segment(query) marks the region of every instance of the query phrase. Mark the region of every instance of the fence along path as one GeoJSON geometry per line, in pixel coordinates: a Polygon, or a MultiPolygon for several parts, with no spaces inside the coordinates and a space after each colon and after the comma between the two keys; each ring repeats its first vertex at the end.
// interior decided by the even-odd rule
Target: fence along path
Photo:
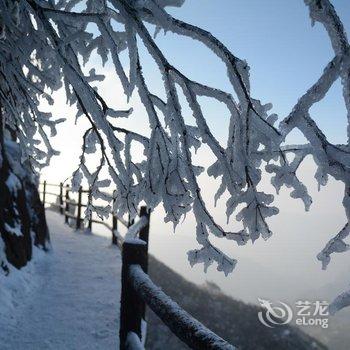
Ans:
{"type": "MultiPolygon", "coordinates": [[[[71,198],[72,190],[68,184],[64,185],[63,183],[55,184],[48,183],[45,181],[39,184],[43,189],[39,191],[42,196],[42,201],[44,205],[47,204],[58,209],[61,214],[65,216],[65,223],[68,223],[70,218],[75,221],[76,229],[82,228],[83,224],[82,209],[87,207],[87,204],[83,202],[83,195],[88,195],[90,191],[83,189],[80,185],[77,195],[77,202],[71,198]],[[48,196],[53,197],[59,201],[47,201],[48,196]],[[77,209],[75,214],[75,209],[77,209]],[[56,192],[52,192],[56,190],[56,192]]],[[[99,219],[90,218],[88,222],[88,229],[92,230],[92,224],[94,223],[99,224],[104,226],[112,232],[112,243],[117,244],[117,238],[113,233],[118,234],[118,223],[121,223],[123,226],[128,227],[133,223],[129,216],[128,221],[113,215],[111,224],[103,220],[99,219]]]]}
{"type": "MultiPolygon", "coordinates": [[[[120,313],[120,323],[119,338],[120,350],[137,350],[144,349],[146,334],[146,326],[145,313],[147,305],[155,313],[174,334],[192,349],[203,350],[235,350],[234,346],[228,343],[186,312],[157,286],[152,281],[148,275],[148,251],[150,216],[149,210],[144,206],[140,208],[138,221],[134,222],[129,215],[128,221],[113,215],[111,225],[104,221],[90,218],[87,228],[92,229],[92,223],[102,224],[112,232],[112,244],[118,245],[122,252],[122,267],[120,313]],[[123,238],[118,231],[118,221],[129,229],[123,238]]],[[[58,184],[50,184],[45,181],[41,183],[43,190],[41,191],[43,204],[49,204],[58,207],[61,214],[65,216],[65,220],[67,224],[70,218],[76,221],[76,229],[82,229],[82,208],[87,206],[82,201],[83,194],[90,192],[80,187],[78,191],[78,202],[72,201],[70,197],[71,190],[69,185],[63,186],[63,183],[58,184]],[[58,204],[54,202],[47,202],[47,195],[59,198],[58,204]],[[47,191],[48,187],[60,189],[58,193],[47,191]],[[70,211],[70,206],[78,207],[76,215],[70,211]]]]}

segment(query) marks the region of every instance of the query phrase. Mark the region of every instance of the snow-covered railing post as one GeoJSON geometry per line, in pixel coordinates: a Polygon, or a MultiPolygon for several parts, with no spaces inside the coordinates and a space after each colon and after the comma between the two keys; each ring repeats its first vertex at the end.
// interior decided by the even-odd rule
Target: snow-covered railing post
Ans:
{"type": "Polygon", "coordinates": [[[81,220],[82,222],[81,216],[82,198],[82,186],[79,187],[78,196],[78,200],[77,213],[76,224],[76,228],[78,231],[81,227],[81,220]]]}
{"type": "MultiPolygon", "coordinates": [[[[142,240],[146,242],[147,253],[148,251],[149,238],[150,218],[150,211],[146,206],[142,206],[140,209],[140,217],[141,219],[144,215],[147,219],[147,225],[146,225],[140,230],[139,237],[142,240]]],[[[146,274],[148,271],[148,259],[146,261],[145,270],[146,274]]]]}
{"type": "Polygon", "coordinates": [[[63,205],[63,183],[61,182],[59,186],[60,187],[59,198],[59,207],[60,213],[62,216],[64,212],[63,205]]]}
{"type": "Polygon", "coordinates": [[[43,184],[43,202],[42,200],[43,204],[43,205],[45,209],[46,194],[46,183],[47,185],[46,179],[43,184]]]}
{"type": "Polygon", "coordinates": [[[112,245],[118,245],[118,238],[116,234],[114,233],[117,231],[118,227],[118,219],[115,214],[114,216],[113,214],[112,219],[112,245]]]}
{"type": "Polygon", "coordinates": [[[69,224],[68,223],[68,220],[69,216],[67,215],[69,212],[69,186],[67,183],[66,187],[65,200],[65,223],[69,224]]]}
{"type": "Polygon", "coordinates": [[[129,239],[124,242],[122,252],[122,284],[121,299],[120,322],[120,350],[127,350],[127,342],[128,334],[134,333],[141,339],[142,336],[141,327],[142,320],[145,308],[144,302],[139,298],[137,294],[130,285],[129,274],[129,269],[132,264],[140,265],[143,270],[146,268],[148,256],[147,255],[147,244],[143,240],[137,239],[129,239]]]}
{"type": "MultiPolygon", "coordinates": [[[[148,256],[149,238],[150,218],[150,211],[146,206],[142,206],[140,209],[140,215],[139,213],[140,218],[144,217],[145,216],[147,220],[147,225],[146,225],[140,230],[139,234],[139,238],[145,242],[146,242],[147,257],[144,268],[145,273],[148,273],[148,256]]],[[[143,316],[144,320],[146,316],[146,305],[144,302],[143,316]]]]}
{"type": "MultiPolygon", "coordinates": [[[[89,218],[88,225],[88,227],[89,231],[92,232],[92,212],[89,218]]],[[[91,194],[91,189],[89,189],[88,192],[88,197],[91,198],[92,198],[91,194]]],[[[92,204],[92,199],[91,200],[91,206],[92,204]]]]}

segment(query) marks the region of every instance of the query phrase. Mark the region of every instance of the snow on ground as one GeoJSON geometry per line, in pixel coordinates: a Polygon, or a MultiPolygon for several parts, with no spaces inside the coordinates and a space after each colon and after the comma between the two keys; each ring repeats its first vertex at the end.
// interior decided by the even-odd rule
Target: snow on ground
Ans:
{"type": "Polygon", "coordinates": [[[13,270],[9,278],[1,277],[0,302],[0,350],[93,350],[100,349],[106,350],[118,348],[120,283],[121,271],[121,259],[119,249],[110,245],[110,239],[102,237],[75,231],[63,224],[63,216],[47,210],[47,217],[50,230],[52,250],[50,254],[35,251],[37,258],[20,272],[13,270]]]}

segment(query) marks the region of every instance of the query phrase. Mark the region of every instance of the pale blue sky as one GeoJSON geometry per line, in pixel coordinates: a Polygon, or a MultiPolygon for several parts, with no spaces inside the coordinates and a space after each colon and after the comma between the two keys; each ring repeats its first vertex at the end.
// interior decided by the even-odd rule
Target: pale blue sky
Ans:
{"type": "MultiPolygon", "coordinates": [[[[247,61],[251,68],[252,95],[264,102],[272,102],[276,113],[281,117],[287,115],[297,100],[318,78],[326,65],[334,56],[328,37],[323,27],[318,23],[312,28],[308,10],[303,0],[222,0],[218,1],[206,0],[186,0],[182,8],[174,8],[169,11],[175,16],[210,31],[232,50],[235,55],[247,61]]],[[[170,62],[194,79],[230,90],[223,64],[210,53],[208,49],[188,39],[169,34],[157,36],[157,42],[165,51],[170,62]]],[[[312,109],[313,115],[331,141],[340,142],[345,141],[346,115],[339,81],[331,90],[326,99],[312,109]]],[[[345,26],[346,30],[350,33],[350,2],[345,0],[332,1],[345,26]]],[[[207,111],[213,113],[211,119],[220,112],[218,105],[208,106],[207,111]]],[[[153,75],[152,65],[146,65],[145,71],[153,75]]],[[[226,123],[222,128],[216,131],[224,136],[226,123]]]]}

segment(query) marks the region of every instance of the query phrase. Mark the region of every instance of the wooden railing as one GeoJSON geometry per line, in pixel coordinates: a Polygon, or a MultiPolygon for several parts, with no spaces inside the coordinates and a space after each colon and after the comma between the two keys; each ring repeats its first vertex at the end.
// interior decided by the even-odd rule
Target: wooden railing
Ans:
{"type": "MultiPolygon", "coordinates": [[[[152,281],[148,275],[148,252],[150,217],[150,213],[144,205],[140,209],[138,222],[134,222],[130,220],[126,221],[113,215],[111,226],[101,220],[90,220],[89,227],[94,223],[103,224],[112,231],[112,243],[118,245],[122,252],[122,270],[120,312],[120,328],[119,332],[120,350],[139,350],[144,349],[146,330],[145,310],[147,305],[174,334],[192,349],[201,350],[235,350],[233,346],[211,331],[185,311],[159,288],[152,281]],[[117,231],[118,221],[128,228],[128,232],[124,238],[117,231]]],[[[45,180],[41,185],[43,186],[42,199],[45,205],[47,195],[59,196],[59,209],[68,223],[68,218],[75,218],[77,229],[81,228],[81,208],[87,206],[82,201],[82,195],[89,192],[80,188],[78,192],[78,203],[72,202],[69,195],[71,190],[68,186],[49,184],[45,180]],[[74,205],[78,207],[76,216],[69,213],[69,205],[74,205]],[[59,187],[59,194],[46,191],[49,186],[59,187]]],[[[55,203],[48,203],[55,206],[55,203]]]]}
{"type": "MultiPolygon", "coordinates": [[[[65,216],[65,223],[69,224],[69,219],[72,219],[75,223],[75,228],[79,229],[83,228],[83,223],[82,208],[87,208],[87,203],[84,203],[83,196],[89,194],[89,190],[84,189],[80,187],[77,192],[77,201],[73,201],[71,197],[72,191],[71,187],[68,184],[64,185],[64,183],[56,184],[49,183],[46,181],[40,182],[41,190],[39,187],[39,192],[41,196],[44,207],[47,204],[58,209],[61,214],[65,216]],[[58,197],[58,203],[54,201],[48,201],[46,197],[51,196],[57,199],[58,197]],[[76,208],[76,215],[70,211],[71,207],[76,208]],[[57,189],[56,193],[53,189],[57,189]]],[[[92,223],[102,225],[112,232],[112,244],[119,245],[121,237],[118,230],[118,226],[119,222],[123,227],[129,228],[133,223],[130,217],[126,220],[113,214],[111,224],[104,220],[97,218],[90,217],[87,227],[91,232],[92,228],[92,223]]],[[[140,215],[144,215],[146,211],[146,207],[141,207],[140,215]]]]}
{"type": "Polygon", "coordinates": [[[148,250],[147,243],[140,239],[127,239],[123,241],[122,252],[122,282],[121,303],[120,326],[120,350],[135,350],[144,348],[143,344],[145,339],[142,325],[145,324],[145,307],[148,306],[163,322],[174,334],[192,349],[203,350],[234,350],[235,348],[206,327],[186,312],[157,286],[151,280],[147,273],[148,255],[148,250]]]}

